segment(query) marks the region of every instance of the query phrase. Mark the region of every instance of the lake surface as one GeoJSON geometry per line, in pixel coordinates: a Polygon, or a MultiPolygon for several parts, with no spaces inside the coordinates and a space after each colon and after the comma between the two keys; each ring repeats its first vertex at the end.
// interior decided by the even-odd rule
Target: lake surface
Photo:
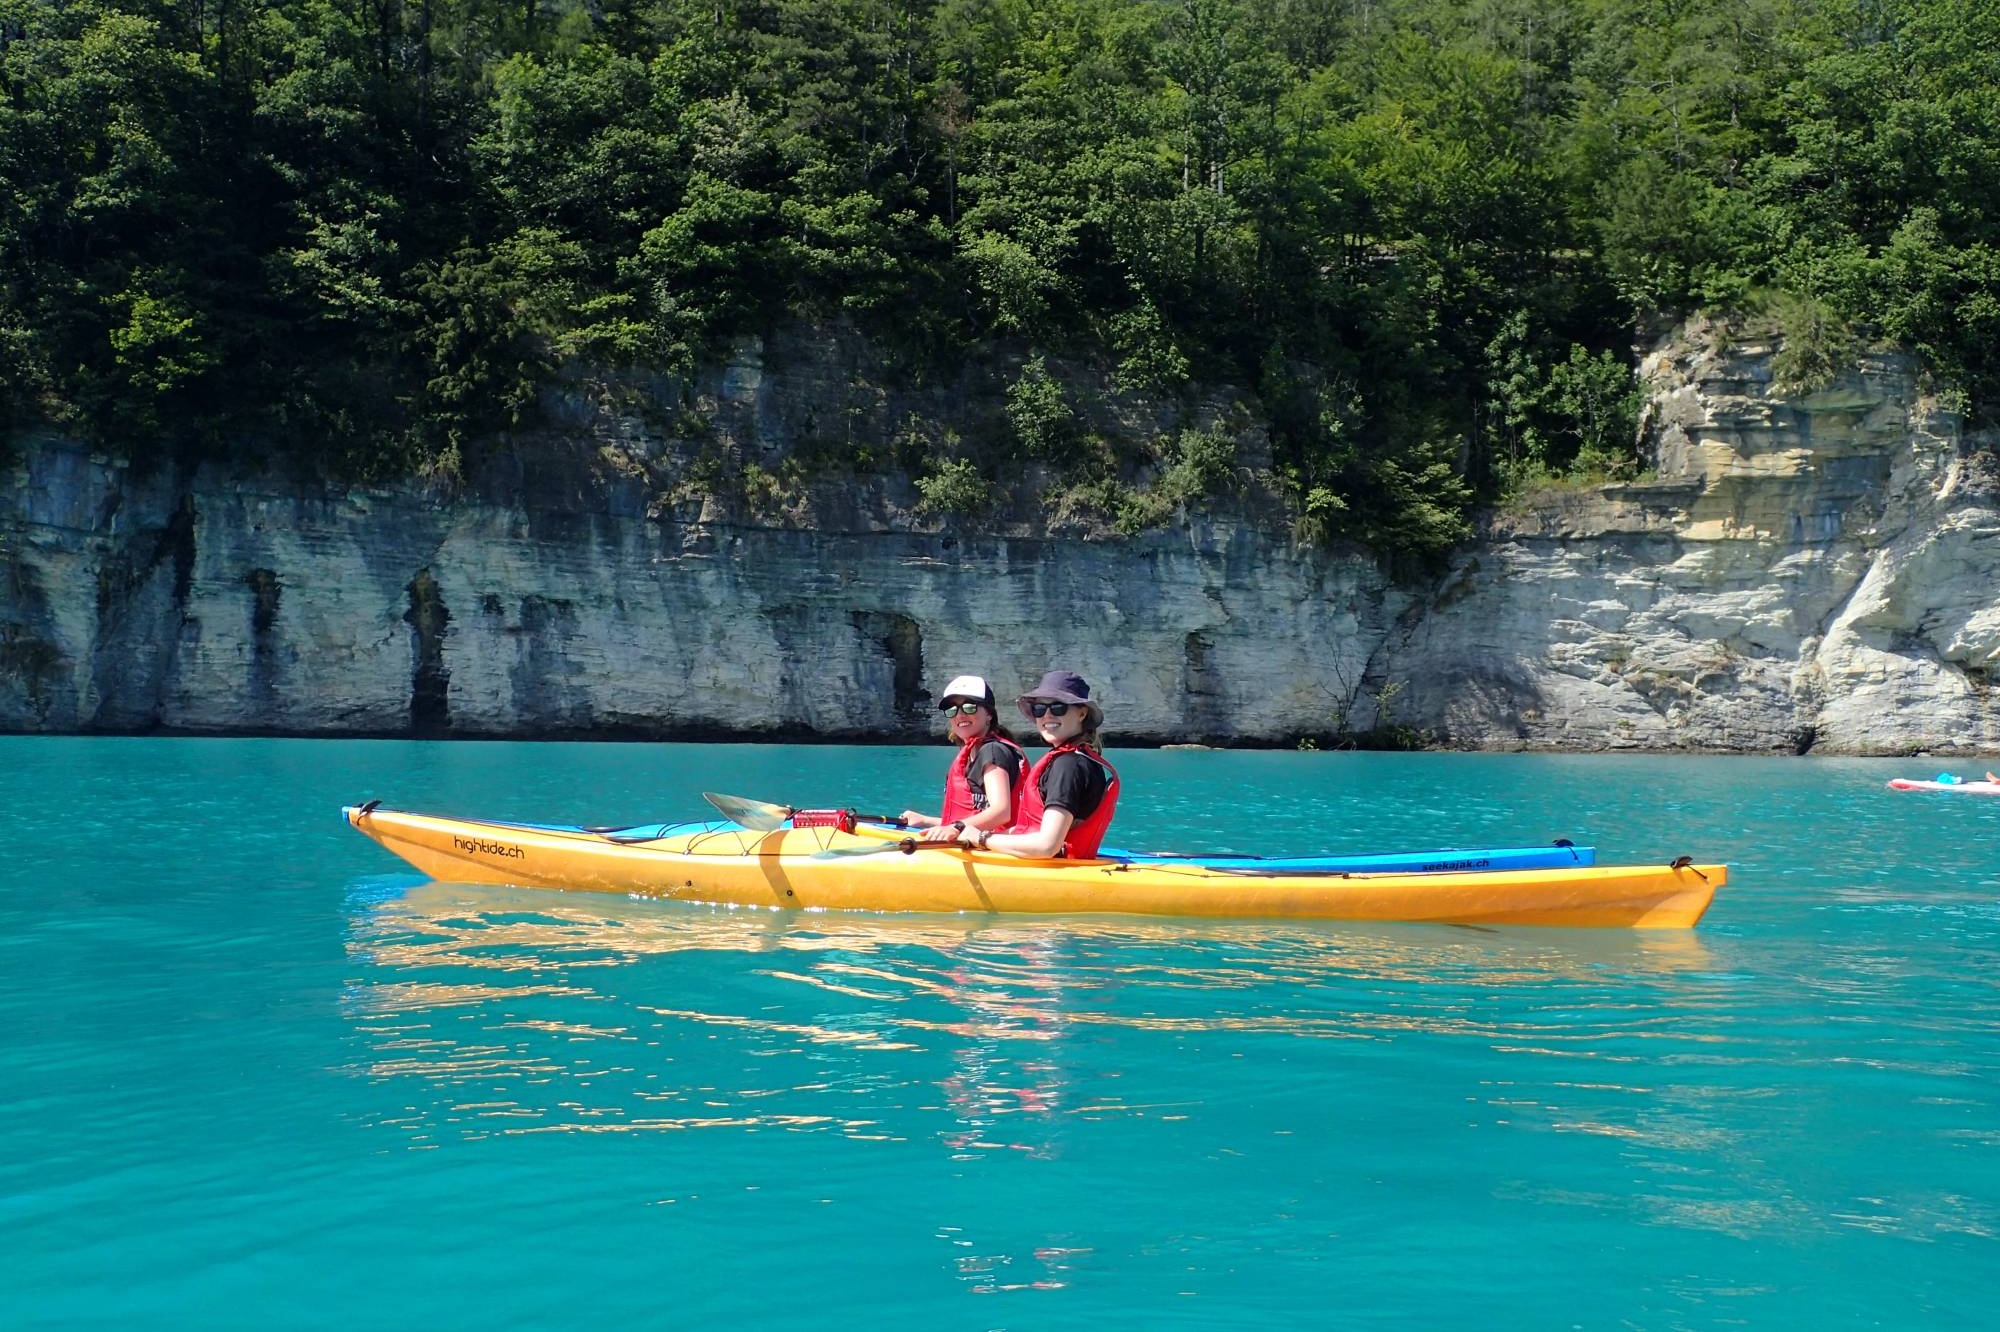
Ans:
{"type": "Polygon", "coordinates": [[[949,751],[905,749],[0,738],[7,855],[0,932],[0,1328],[1038,1328],[1442,1325],[1490,1328],[1932,1327],[1985,1321],[2000,1248],[2000,799],[1889,793],[1886,778],[1986,765],[1872,761],[1112,751],[1128,784],[1114,836],[1123,845],[1268,853],[1529,844],[1567,835],[1613,861],[1726,860],[1733,878],[1695,932],[783,914],[427,883],[339,821],[338,805],[378,796],[391,806],[509,819],[618,824],[704,816],[703,788],[798,804],[932,805],[949,751]]]}

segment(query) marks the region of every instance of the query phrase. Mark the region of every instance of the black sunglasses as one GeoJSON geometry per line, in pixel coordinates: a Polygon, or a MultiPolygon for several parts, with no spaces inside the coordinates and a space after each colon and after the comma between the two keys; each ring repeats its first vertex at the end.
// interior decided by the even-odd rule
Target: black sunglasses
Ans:
{"type": "Polygon", "coordinates": [[[940,706],[940,711],[947,714],[960,714],[969,716],[974,714],[984,706],[981,702],[964,702],[952,703],[948,702],[940,706]]]}
{"type": "Polygon", "coordinates": [[[1029,711],[1033,717],[1038,719],[1046,715],[1051,715],[1058,718],[1064,717],[1072,705],[1065,702],[1058,702],[1046,703],[1037,701],[1029,704],[1029,711]]]}

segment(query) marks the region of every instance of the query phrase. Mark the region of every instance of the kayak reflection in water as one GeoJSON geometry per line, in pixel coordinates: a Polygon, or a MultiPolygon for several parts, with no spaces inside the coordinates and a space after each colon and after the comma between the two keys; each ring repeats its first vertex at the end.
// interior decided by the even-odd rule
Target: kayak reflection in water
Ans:
{"type": "Polygon", "coordinates": [[[1102,756],[1099,732],[1104,715],[1083,678],[1072,671],[1049,671],[1037,686],[1016,700],[1021,713],[1034,723],[1051,752],[1038,761],[1019,787],[1015,820],[1005,833],[982,832],[964,839],[973,846],[1023,858],[1094,858],[1114,814],[1120,786],[1117,772],[1102,756]]]}
{"type": "Polygon", "coordinates": [[[1015,814],[1014,792],[1027,765],[1025,751],[999,723],[993,690],[981,676],[961,675],[947,685],[940,703],[950,733],[961,746],[946,776],[941,816],[933,816],[912,810],[903,810],[902,819],[909,826],[927,829],[925,840],[952,841],[1010,827],[1015,814]]]}

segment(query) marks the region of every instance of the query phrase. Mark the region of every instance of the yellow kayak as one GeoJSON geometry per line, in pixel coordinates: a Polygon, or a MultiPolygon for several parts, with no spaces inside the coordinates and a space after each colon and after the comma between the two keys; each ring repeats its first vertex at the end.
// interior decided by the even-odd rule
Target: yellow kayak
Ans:
{"type": "Polygon", "coordinates": [[[1685,929],[1698,922],[1727,873],[1721,865],[1602,867],[1479,872],[1391,873],[1274,873],[1186,865],[1060,860],[1032,861],[938,844],[909,843],[875,829],[793,828],[764,832],[690,825],[645,835],[448,818],[388,810],[371,804],[342,811],[351,825],[435,880],[617,893],[692,902],[781,909],[1288,918],[1685,929]]]}

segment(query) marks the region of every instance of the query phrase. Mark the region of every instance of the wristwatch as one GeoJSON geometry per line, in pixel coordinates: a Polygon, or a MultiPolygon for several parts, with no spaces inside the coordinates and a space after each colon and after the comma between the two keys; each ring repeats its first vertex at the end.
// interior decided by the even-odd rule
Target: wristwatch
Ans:
{"type": "Polygon", "coordinates": [[[962,820],[955,820],[952,825],[961,837],[966,831],[966,823],[962,820]]]}

